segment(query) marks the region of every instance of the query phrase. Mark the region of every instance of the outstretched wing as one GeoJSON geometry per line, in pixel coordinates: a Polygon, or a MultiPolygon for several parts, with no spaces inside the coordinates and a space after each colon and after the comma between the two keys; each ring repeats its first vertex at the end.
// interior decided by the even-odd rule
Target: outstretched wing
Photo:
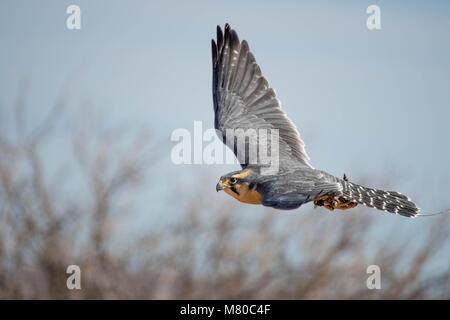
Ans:
{"type": "MultiPolygon", "coordinates": [[[[227,146],[238,156],[236,142],[224,138],[228,129],[256,130],[263,129],[278,129],[279,135],[279,164],[280,168],[284,167],[301,166],[311,167],[308,162],[309,158],[305,151],[304,144],[295,126],[282,110],[274,89],[269,87],[268,81],[262,74],[246,41],[240,42],[237,33],[226,23],[224,35],[219,25],[217,29],[217,43],[212,39],[213,87],[213,94],[215,118],[215,128],[220,131],[227,146]]],[[[239,159],[243,168],[248,167],[248,156],[244,159],[239,159]]],[[[247,140],[245,144],[246,150],[249,150],[249,145],[255,142],[247,140]]]]}

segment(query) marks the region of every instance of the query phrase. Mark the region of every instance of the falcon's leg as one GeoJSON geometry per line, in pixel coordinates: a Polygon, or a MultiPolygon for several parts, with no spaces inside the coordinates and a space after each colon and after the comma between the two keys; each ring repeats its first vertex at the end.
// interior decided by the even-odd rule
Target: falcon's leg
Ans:
{"type": "Polygon", "coordinates": [[[332,195],[328,195],[317,198],[312,201],[314,201],[314,205],[315,209],[318,206],[322,206],[326,208],[331,211],[335,209],[345,210],[353,208],[357,205],[357,203],[344,199],[346,198],[340,197],[337,199],[335,199],[335,195],[333,193],[332,195]]]}
{"type": "Polygon", "coordinates": [[[331,210],[335,210],[331,207],[332,208],[327,208],[329,207],[328,200],[331,198],[329,197],[334,197],[334,193],[333,195],[327,195],[317,198],[313,199],[314,204],[314,208],[316,208],[318,206],[324,206],[328,209],[331,210]]]}
{"type": "Polygon", "coordinates": [[[346,198],[340,197],[339,197],[337,206],[336,208],[338,209],[345,210],[353,208],[357,206],[357,203],[344,199],[346,198]]]}
{"type": "Polygon", "coordinates": [[[313,198],[315,208],[318,206],[323,206],[328,209],[328,210],[333,211],[335,207],[335,203],[336,201],[334,198],[335,195],[333,194],[331,195],[327,195],[314,199],[313,198]]]}
{"type": "MultiPolygon", "coordinates": [[[[339,197],[338,209],[345,210],[350,209],[357,206],[357,203],[349,201],[342,197],[339,197]]],[[[343,179],[344,181],[348,182],[349,180],[346,174],[344,172],[343,179]]]]}

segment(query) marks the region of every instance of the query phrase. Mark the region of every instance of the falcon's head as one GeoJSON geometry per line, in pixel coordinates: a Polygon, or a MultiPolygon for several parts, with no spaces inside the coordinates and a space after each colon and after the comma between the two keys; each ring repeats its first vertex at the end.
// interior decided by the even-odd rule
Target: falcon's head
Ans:
{"type": "Polygon", "coordinates": [[[261,195],[258,191],[258,185],[256,182],[256,174],[250,169],[245,169],[240,171],[235,171],[222,176],[216,186],[216,191],[220,191],[222,190],[233,197],[242,202],[252,204],[261,204],[261,195]]]}

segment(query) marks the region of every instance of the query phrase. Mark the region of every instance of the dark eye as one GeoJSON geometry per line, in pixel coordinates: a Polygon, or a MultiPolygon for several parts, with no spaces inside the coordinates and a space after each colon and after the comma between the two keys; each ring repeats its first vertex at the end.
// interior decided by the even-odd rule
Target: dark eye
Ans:
{"type": "Polygon", "coordinates": [[[235,184],[237,181],[237,179],[233,177],[231,179],[230,177],[230,182],[231,184],[235,184]]]}

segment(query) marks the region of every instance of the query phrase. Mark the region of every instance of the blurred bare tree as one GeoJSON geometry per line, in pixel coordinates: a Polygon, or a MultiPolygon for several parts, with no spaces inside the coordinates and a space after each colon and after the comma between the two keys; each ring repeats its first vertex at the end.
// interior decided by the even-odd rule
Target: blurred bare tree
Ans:
{"type": "MultiPolygon", "coordinates": [[[[380,298],[397,299],[450,298],[449,269],[426,273],[426,268],[448,245],[450,237],[448,218],[437,217],[432,228],[428,228],[426,240],[411,248],[408,240],[389,239],[375,246],[368,241],[368,235],[373,229],[372,219],[366,214],[342,214],[331,219],[317,218],[317,214],[291,214],[286,217],[271,211],[264,212],[257,221],[241,221],[232,201],[215,208],[196,195],[179,219],[167,228],[153,228],[147,236],[129,235],[130,244],[123,248],[117,246],[117,218],[133,211],[133,196],[147,191],[144,182],[154,159],[145,152],[151,137],[126,126],[105,130],[103,120],[88,117],[66,137],[68,148],[67,165],[51,173],[46,143],[59,134],[55,128],[65,110],[64,100],[58,100],[43,119],[33,127],[27,127],[26,89],[20,91],[15,106],[2,111],[12,111],[14,130],[0,130],[0,298],[57,299],[105,298],[194,299],[246,298],[253,299],[371,299],[380,298]],[[366,268],[375,261],[381,266],[383,290],[368,290],[366,286],[366,268]],[[75,263],[82,269],[82,289],[70,291],[66,286],[66,266],[75,263]]],[[[9,120],[2,116],[1,123],[9,120]]]]}

